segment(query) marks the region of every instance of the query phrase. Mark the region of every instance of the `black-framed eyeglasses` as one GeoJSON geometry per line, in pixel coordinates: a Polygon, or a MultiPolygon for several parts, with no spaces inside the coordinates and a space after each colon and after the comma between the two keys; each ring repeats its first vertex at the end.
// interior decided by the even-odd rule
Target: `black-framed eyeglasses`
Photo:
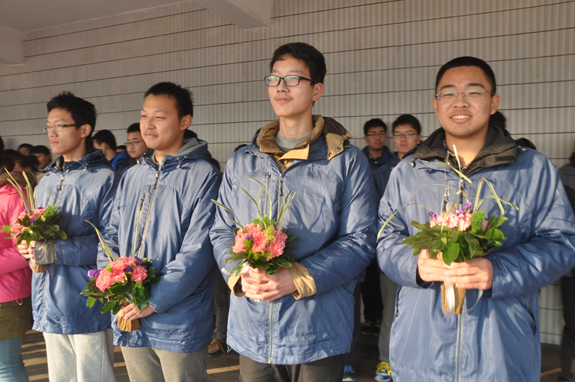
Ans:
{"type": "Polygon", "coordinates": [[[48,125],[42,126],[41,129],[44,133],[46,133],[51,129],[55,132],[61,132],[64,128],[76,126],[76,124],[57,124],[50,126],[48,125]]]}
{"type": "Polygon", "coordinates": [[[471,88],[460,92],[450,89],[438,92],[435,96],[439,102],[444,103],[454,103],[460,93],[466,101],[471,102],[479,102],[483,100],[485,92],[493,95],[495,94],[491,92],[479,87],[471,88]]]}
{"type": "Polygon", "coordinates": [[[140,141],[125,142],[125,146],[128,147],[136,147],[134,146],[138,145],[144,141],[142,140],[138,140],[140,141]]]}
{"type": "Polygon", "coordinates": [[[408,139],[413,138],[420,135],[414,132],[410,132],[408,133],[397,133],[393,134],[393,138],[399,139],[404,138],[408,139]]]}
{"type": "Polygon", "coordinates": [[[313,83],[311,79],[300,76],[295,75],[291,75],[282,77],[273,75],[270,75],[263,78],[267,87],[275,87],[279,85],[282,79],[287,87],[293,87],[298,86],[301,80],[305,80],[309,81],[313,83]]]}

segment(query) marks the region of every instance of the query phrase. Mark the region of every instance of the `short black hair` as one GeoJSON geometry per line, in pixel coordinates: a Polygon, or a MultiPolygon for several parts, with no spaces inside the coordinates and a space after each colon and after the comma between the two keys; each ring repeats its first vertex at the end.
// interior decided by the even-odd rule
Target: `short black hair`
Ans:
{"type": "Polygon", "coordinates": [[[393,122],[392,127],[392,132],[395,132],[395,128],[398,126],[403,125],[409,125],[413,127],[417,132],[419,134],[421,134],[421,128],[419,120],[414,116],[410,114],[404,114],[400,116],[393,122]]]}
{"type": "Polygon", "coordinates": [[[443,76],[447,70],[458,67],[468,66],[472,66],[480,68],[484,73],[490,83],[492,88],[491,93],[496,94],[496,81],[494,73],[489,64],[481,59],[475,57],[467,56],[463,56],[451,60],[442,66],[439,71],[436,78],[435,89],[436,93],[438,90],[438,86],[443,76]]]}
{"type": "Polygon", "coordinates": [[[49,149],[45,146],[43,145],[36,145],[38,146],[34,146],[31,150],[31,154],[42,154],[47,155],[50,157],[51,157],[51,153],[49,149]]]}
{"type": "Polygon", "coordinates": [[[327,70],[324,55],[314,47],[308,44],[301,42],[291,43],[285,44],[276,49],[270,62],[270,72],[271,72],[276,61],[280,60],[283,55],[289,55],[296,59],[301,60],[309,70],[312,84],[319,83],[323,83],[327,70]]]}
{"type": "MultiPolygon", "coordinates": [[[[51,99],[47,104],[48,113],[52,110],[56,108],[67,110],[70,114],[76,125],[76,129],[77,129],[86,124],[90,125],[92,128],[88,138],[91,137],[96,125],[97,113],[94,105],[90,102],[76,96],[71,92],[64,91],[51,99]]],[[[90,141],[87,138],[86,142],[90,141]]]]}
{"type": "Polygon", "coordinates": [[[382,120],[378,118],[375,118],[368,121],[364,124],[364,135],[367,136],[370,129],[377,127],[383,127],[385,132],[387,133],[387,126],[382,120]]]}
{"type": "Polygon", "coordinates": [[[160,95],[164,95],[175,100],[175,106],[178,112],[178,118],[180,119],[187,115],[193,116],[193,97],[191,91],[181,86],[171,82],[161,82],[154,85],[147,90],[144,96],[144,99],[151,95],[157,96],[160,95]]]}
{"type": "Polygon", "coordinates": [[[20,148],[28,148],[26,149],[32,150],[33,146],[31,144],[25,143],[23,143],[19,145],[18,150],[20,150],[20,148]]]}
{"type": "Polygon", "coordinates": [[[141,123],[137,122],[130,125],[127,130],[127,133],[137,132],[141,132],[140,128],[140,124],[141,123]]]}
{"type": "Polygon", "coordinates": [[[93,137],[93,141],[97,142],[99,144],[106,143],[110,148],[111,149],[115,151],[117,147],[116,140],[112,132],[108,130],[99,130],[93,137]]]}

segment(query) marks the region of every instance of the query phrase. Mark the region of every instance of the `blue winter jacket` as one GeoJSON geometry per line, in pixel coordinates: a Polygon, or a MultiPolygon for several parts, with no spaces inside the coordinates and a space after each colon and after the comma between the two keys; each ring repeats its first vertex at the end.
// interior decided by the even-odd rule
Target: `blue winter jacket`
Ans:
{"type": "MultiPolygon", "coordinates": [[[[134,246],[136,256],[150,259],[162,281],[152,286],[149,304],[156,312],[139,320],[142,328],[130,333],[119,330],[116,325],[117,316],[113,316],[114,342],[115,346],[151,347],[179,353],[195,351],[205,348],[211,340],[216,269],[208,231],[213,223],[214,205],[211,200],[216,198],[222,175],[209,161],[211,157],[205,142],[192,139],[174,156],[163,156],[161,164],[156,164],[153,159],[154,151],[148,150],[137,165],[130,168],[122,177],[115,200],[106,240],[115,253],[120,256],[134,257],[134,246]]],[[[98,262],[99,268],[104,268],[109,262],[104,252],[100,250],[98,262]]]]}
{"type": "Polygon", "coordinates": [[[91,309],[86,306],[86,297],[79,294],[89,282],[88,270],[96,268],[98,240],[93,228],[85,220],[89,221],[103,230],[108,223],[119,176],[114,172],[102,152],[99,150],[88,153],[78,161],[64,162],[61,157],[48,167],[36,190],[36,206],[41,207],[56,204],[62,215],[57,224],[68,234],[67,240],[55,240],[56,262],[47,266],[45,272],[33,274],[33,299],[34,329],[42,332],[62,334],[78,334],[102,331],[110,327],[110,316],[98,313],[102,306],[98,301],[91,309]]]}
{"type": "MultiPolygon", "coordinates": [[[[329,160],[326,139],[323,134],[311,145],[308,160],[296,160],[282,173],[272,155],[260,152],[255,142],[234,153],[228,162],[218,199],[235,213],[241,223],[245,225],[256,217],[256,208],[241,188],[256,198],[261,187],[247,177],[254,178],[269,188],[272,200],[273,219],[277,216],[278,200],[291,191],[297,193],[283,220],[283,227],[297,237],[292,243],[294,247],[288,251],[313,276],[317,290],[315,295],[297,300],[291,294],[269,303],[231,295],[227,343],[239,353],[261,363],[282,364],[301,364],[349,352],[352,336],[354,301],[353,292],[358,276],[374,258],[376,202],[368,160],[359,149],[345,141],[345,147],[333,148],[339,153],[329,160]]],[[[234,238],[232,229],[236,226],[224,217],[229,215],[218,207],[214,225],[210,234],[217,262],[226,279],[238,262],[224,264],[234,238]]],[[[334,120],[325,117],[325,123],[336,127],[345,133],[345,129],[334,120]]]]}
{"type": "MultiPolygon", "coordinates": [[[[379,207],[380,227],[393,211],[400,210],[383,232],[377,246],[378,260],[383,272],[399,285],[390,343],[391,365],[394,381],[539,381],[541,360],[540,347],[538,289],[556,280],[575,264],[575,220],[556,168],[545,156],[533,150],[517,146],[504,130],[491,126],[485,145],[465,173],[473,182],[474,191],[464,180],[462,189],[470,199],[481,178],[489,180],[500,198],[516,205],[520,210],[504,205],[505,215],[509,220],[501,227],[506,237],[502,245],[487,256],[493,266],[493,286],[478,299],[478,290],[467,290],[464,307],[471,309],[477,301],[477,306],[469,312],[445,318],[442,306],[440,283],[425,283],[417,277],[417,256],[412,255],[412,248],[402,243],[401,239],[419,232],[410,221],[428,222],[428,208],[413,205],[399,210],[403,206],[412,203],[423,203],[438,212],[443,203],[460,202],[458,175],[452,170],[439,164],[445,157],[443,129],[437,130],[410,156],[401,161],[394,169],[379,207]],[[450,188],[445,191],[444,183],[450,188]]],[[[489,215],[501,214],[494,199],[486,199],[480,208],[489,215]]],[[[490,196],[489,186],[483,184],[481,196],[490,196]]]]}

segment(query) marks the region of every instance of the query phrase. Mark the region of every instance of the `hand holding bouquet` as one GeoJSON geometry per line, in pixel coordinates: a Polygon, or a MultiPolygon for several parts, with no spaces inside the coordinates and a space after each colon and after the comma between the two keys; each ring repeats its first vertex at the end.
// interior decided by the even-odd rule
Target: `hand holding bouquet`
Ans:
{"type": "MultiPolygon", "coordinates": [[[[95,269],[88,271],[89,282],[81,294],[88,297],[86,305],[91,308],[98,299],[101,303],[105,297],[109,301],[101,308],[101,313],[111,312],[116,315],[125,303],[134,303],[141,310],[147,306],[151,295],[150,290],[152,285],[160,281],[160,277],[156,275],[155,269],[146,258],[142,259],[137,257],[124,257],[116,258],[98,230],[92,223],[88,222],[95,228],[102,246],[108,257],[110,263],[105,269],[99,270],[95,269]]],[[[140,327],[138,320],[128,320],[119,316],[117,326],[122,330],[132,332],[140,327]]]]}
{"type": "Polygon", "coordinates": [[[242,188],[243,192],[249,197],[256,206],[258,216],[252,222],[246,225],[241,225],[232,210],[217,201],[211,200],[217,205],[223,208],[234,216],[235,220],[231,219],[239,228],[234,228],[235,240],[233,247],[228,252],[232,255],[225,260],[226,263],[242,260],[232,271],[233,276],[241,275],[248,267],[265,270],[268,274],[272,275],[278,272],[280,266],[291,268],[296,257],[285,253],[285,249],[291,248],[289,242],[296,237],[281,228],[284,215],[296,194],[290,191],[281,201],[277,221],[272,220],[271,197],[267,188],[257,180],[248,177],[252,181],[258,183],[268,196],[269,214],[263,216],[260,212],[261,189],[257,201],[242,188]]]}
{"type": "Polygon", "coordinates": [[[41,241],[46,250],[41,252],[47,255],[45,259],[40,259],[30,260],[30,267],[34,272],[39,273],[43,272],[48,264],[53,262],[54,246],[52,240],[57,238],[66,239],[68,235],[56,224],[61,215],[55,205],[36,208],[34,190],[25,172],[21,172],[26,182],[26,193],[24,193],[17,181],[7,170],[9,177],[8,181],[17,190],[25,206],[25,210],[18,217],[14,223],[3,227],[1,232],[6,232],[11,235],[7,239],[17,238],[16,245],[20,245],[24,240],[29,248],[32,241],[41,241]]]}

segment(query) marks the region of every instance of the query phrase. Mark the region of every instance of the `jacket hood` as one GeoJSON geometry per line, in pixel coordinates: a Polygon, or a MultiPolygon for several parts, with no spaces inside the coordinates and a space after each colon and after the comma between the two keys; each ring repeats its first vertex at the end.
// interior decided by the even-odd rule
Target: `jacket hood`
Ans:
{"type": "MultiPolygon", "coordinates": [[[[212,157],[207,148],[207,142],[194,138],[187,139],[184,139],[184,145],[173,155],[164,155],[162,158],[162,168],[166,168],[174,164],[179,168],[182,163],[188,160],[203,159],[210,161],[212,157]]],[[[158,168],[158,164],[155,160],[155,150],[150,149],[143,155],[144,161],[140,161],[140,164],[146,163],[155,167],[158,168]]]]}
{"type": "Polygon", "coordinates": [[[63,168],[72,169],[82,168],[86,171],[93,167],[99,167],[103,166],[105,167],[112,168],[109,162],[106,158],[101,150],[89,149],[87,153],[81,158],[77,161],[73,161],[65,162],[62,156],[58,157],[52,164],[46,167],[46,173],[53,173],[62,172],[63,168]]]}
{"type": "MultiPolygon", "coordinates": [[[[501,128],[495,125],[490,125],[484,146],[463,173],[470,173],[474,170],[481,168],[486,168],[504,164],[515,163],[519,148],[517,144],[511,137],[508,131],[501,128]]],[[[442,161],[446,159],[447,152],[444,146],[445,136],[444,128],[440,128],[435,131],[423,142],[418,147],[412,155],[413,158],[427,160],[437,159],[442,161]]]]}

